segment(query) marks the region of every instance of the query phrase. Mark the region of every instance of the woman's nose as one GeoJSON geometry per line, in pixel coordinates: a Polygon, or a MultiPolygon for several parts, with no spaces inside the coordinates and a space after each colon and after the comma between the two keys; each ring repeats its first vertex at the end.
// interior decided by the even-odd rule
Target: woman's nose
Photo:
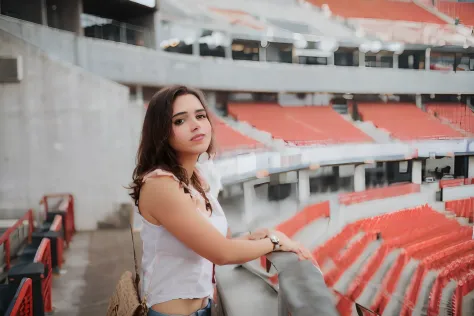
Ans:
{"type": "Polygon", "coordinates": [[[193,120],[191,124],[191,130],[194,132],[198,130],[199,130],[200,127],[199,122],[198,122],[195,120],[193,120]]]}

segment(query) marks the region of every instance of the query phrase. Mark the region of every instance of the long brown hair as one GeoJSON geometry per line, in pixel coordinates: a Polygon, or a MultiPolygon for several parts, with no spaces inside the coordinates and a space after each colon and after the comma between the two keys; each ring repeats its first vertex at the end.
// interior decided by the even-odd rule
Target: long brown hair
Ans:
{"type": "MultiPolygon", "coordinates": [[[[211,205],[205,193],[199,176],[194,172],[189,181],[186,169],[179,164],[176,151],[170,146],[169,141],[172,131],[172,125],[173,105],[175,100],[180,96],[191,94],[198,98],[206,112],[209,122],[210,120],[209,115],[205,101],[205,97],[201,91],[185,86],[178,85],[163,88],[154,95],[149,103],[145,116],[142,130],[140,143],[136,158],[136,166],[133,172],[132,182],[129,188],[131,191],[130,195],[138,207],[139,198],[144,176],[150,172],[158,168],[171,172],[184,186],[184,192],[191,195],[187,187],[191,184],[201,195],[205,199],[206,209],[212,211],[211,205]]],[[[213,144],[214,136],[212,135],[210,145],[206,152],[210,156],[213,151],[213,144]]]]}

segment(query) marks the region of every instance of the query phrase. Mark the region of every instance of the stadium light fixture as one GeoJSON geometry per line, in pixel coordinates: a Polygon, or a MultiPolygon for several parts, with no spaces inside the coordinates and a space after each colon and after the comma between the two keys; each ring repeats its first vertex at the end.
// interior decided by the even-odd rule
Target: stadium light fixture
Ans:
{"type": "Polygon", "coordinates": [[[170,45],[168,40],[164,40],[160,43],[160,47],[163,49],[165,49],[169,47],[170,45]]]}
{"type": "Polygon", "coordinates": [[[293,33],[293,43],[296,48],[302,49],[306,48],[308,43],[307,42],[305,38],[302,34],[298,33],[293,33]]]}
{"type": "Polygon", "coordinates": [[[362,53],[366,53],[370,51],[370,44],[368,43],[362,43],[359,47],[359,51],[364,52],[362,53]]]}
{"type": "Polygon", "coordinates": [[[173,39],[169,39],[169,46],[174,47],[178,46],[180,42],[180,40],[176,38],[171,38],[173,39]]]}
{"type": "Polygon", "coordinates": [[[395,43],[391,43],[388,45],[388,49],[396,54],[400,54],[403,53],[404,49],[404,44],[402,43],[397,42],[395,43]]]}
{"type": "Polygon", "coordinates": [[[375,41],[371,43],[370,47],[370,51],[374,52],[375,53],[379,53],[382,48],[382,43],[379,41],[375,41]]]}
{"type": "Polygon", "coordinates": [[[184,43],[187,45],[192,45],[195,41],[196,39],[194,37],[188,36],[190,37],[186,37],[184,40],[184,43]]]}
{"type": "Polygon", "coordinates": [[[320,44],[318,45],[320,50],[328,52],[332,52],[336,51],[339,47],[338,43],[336,40],[330,39],[324,39],[318,43],[320,44]]]}

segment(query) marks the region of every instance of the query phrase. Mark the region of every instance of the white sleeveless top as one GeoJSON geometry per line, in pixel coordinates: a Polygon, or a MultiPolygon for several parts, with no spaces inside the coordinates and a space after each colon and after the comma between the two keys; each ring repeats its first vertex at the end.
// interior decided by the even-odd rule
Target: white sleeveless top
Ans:
{"type": "MultiPolygon", "coordinates": [[[[147,294],[147,306],[150,307],[156,304],[175,299],[182,299],[203,298],[211,296],[213,292],[213,263],[199,255],[178,240],[162,226],[154,225],[141,216],[143,223],[141,237],[143,244],[142,267],[143,274],[142,281],[142,296],[147,294]]],[[[206,217],[220,233],[226,236],[227,232],[227,221],[219,202],[211,194],[206,193],[213,210],[210,217],[206,217]]],[[[172,173],[158,169],[145,176],[144,182],[151,177],[169,176],[180,182],[172,173]]],[[[192,199],[196,201],[204,199],[194,188],[189,187],[192,199]]],[[[200,212],[197,206],[195,211],[200,212]]]]}

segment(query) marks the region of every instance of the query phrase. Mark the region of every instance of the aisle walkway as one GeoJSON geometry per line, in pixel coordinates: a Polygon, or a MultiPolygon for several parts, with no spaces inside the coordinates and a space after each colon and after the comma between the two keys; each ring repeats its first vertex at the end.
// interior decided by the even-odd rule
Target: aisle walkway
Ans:
{"type": "MultiPolygon", "coordinates": [[[[102,316],[106,314],[109,298],[122,272],[133,269],[133,257],[131,239],[129,230],[101,230],[92,232],[79,233],[75,236],[70,248],[66,252],[66,263],[61,274],[54,277],[53,282],[53,297],[54,315],[63,316],[102,316]]],[[[137,237],[136,244],[140,245],[137,237]]],[[[138,246],[137,251],[141,252],[138,246]]]]}

